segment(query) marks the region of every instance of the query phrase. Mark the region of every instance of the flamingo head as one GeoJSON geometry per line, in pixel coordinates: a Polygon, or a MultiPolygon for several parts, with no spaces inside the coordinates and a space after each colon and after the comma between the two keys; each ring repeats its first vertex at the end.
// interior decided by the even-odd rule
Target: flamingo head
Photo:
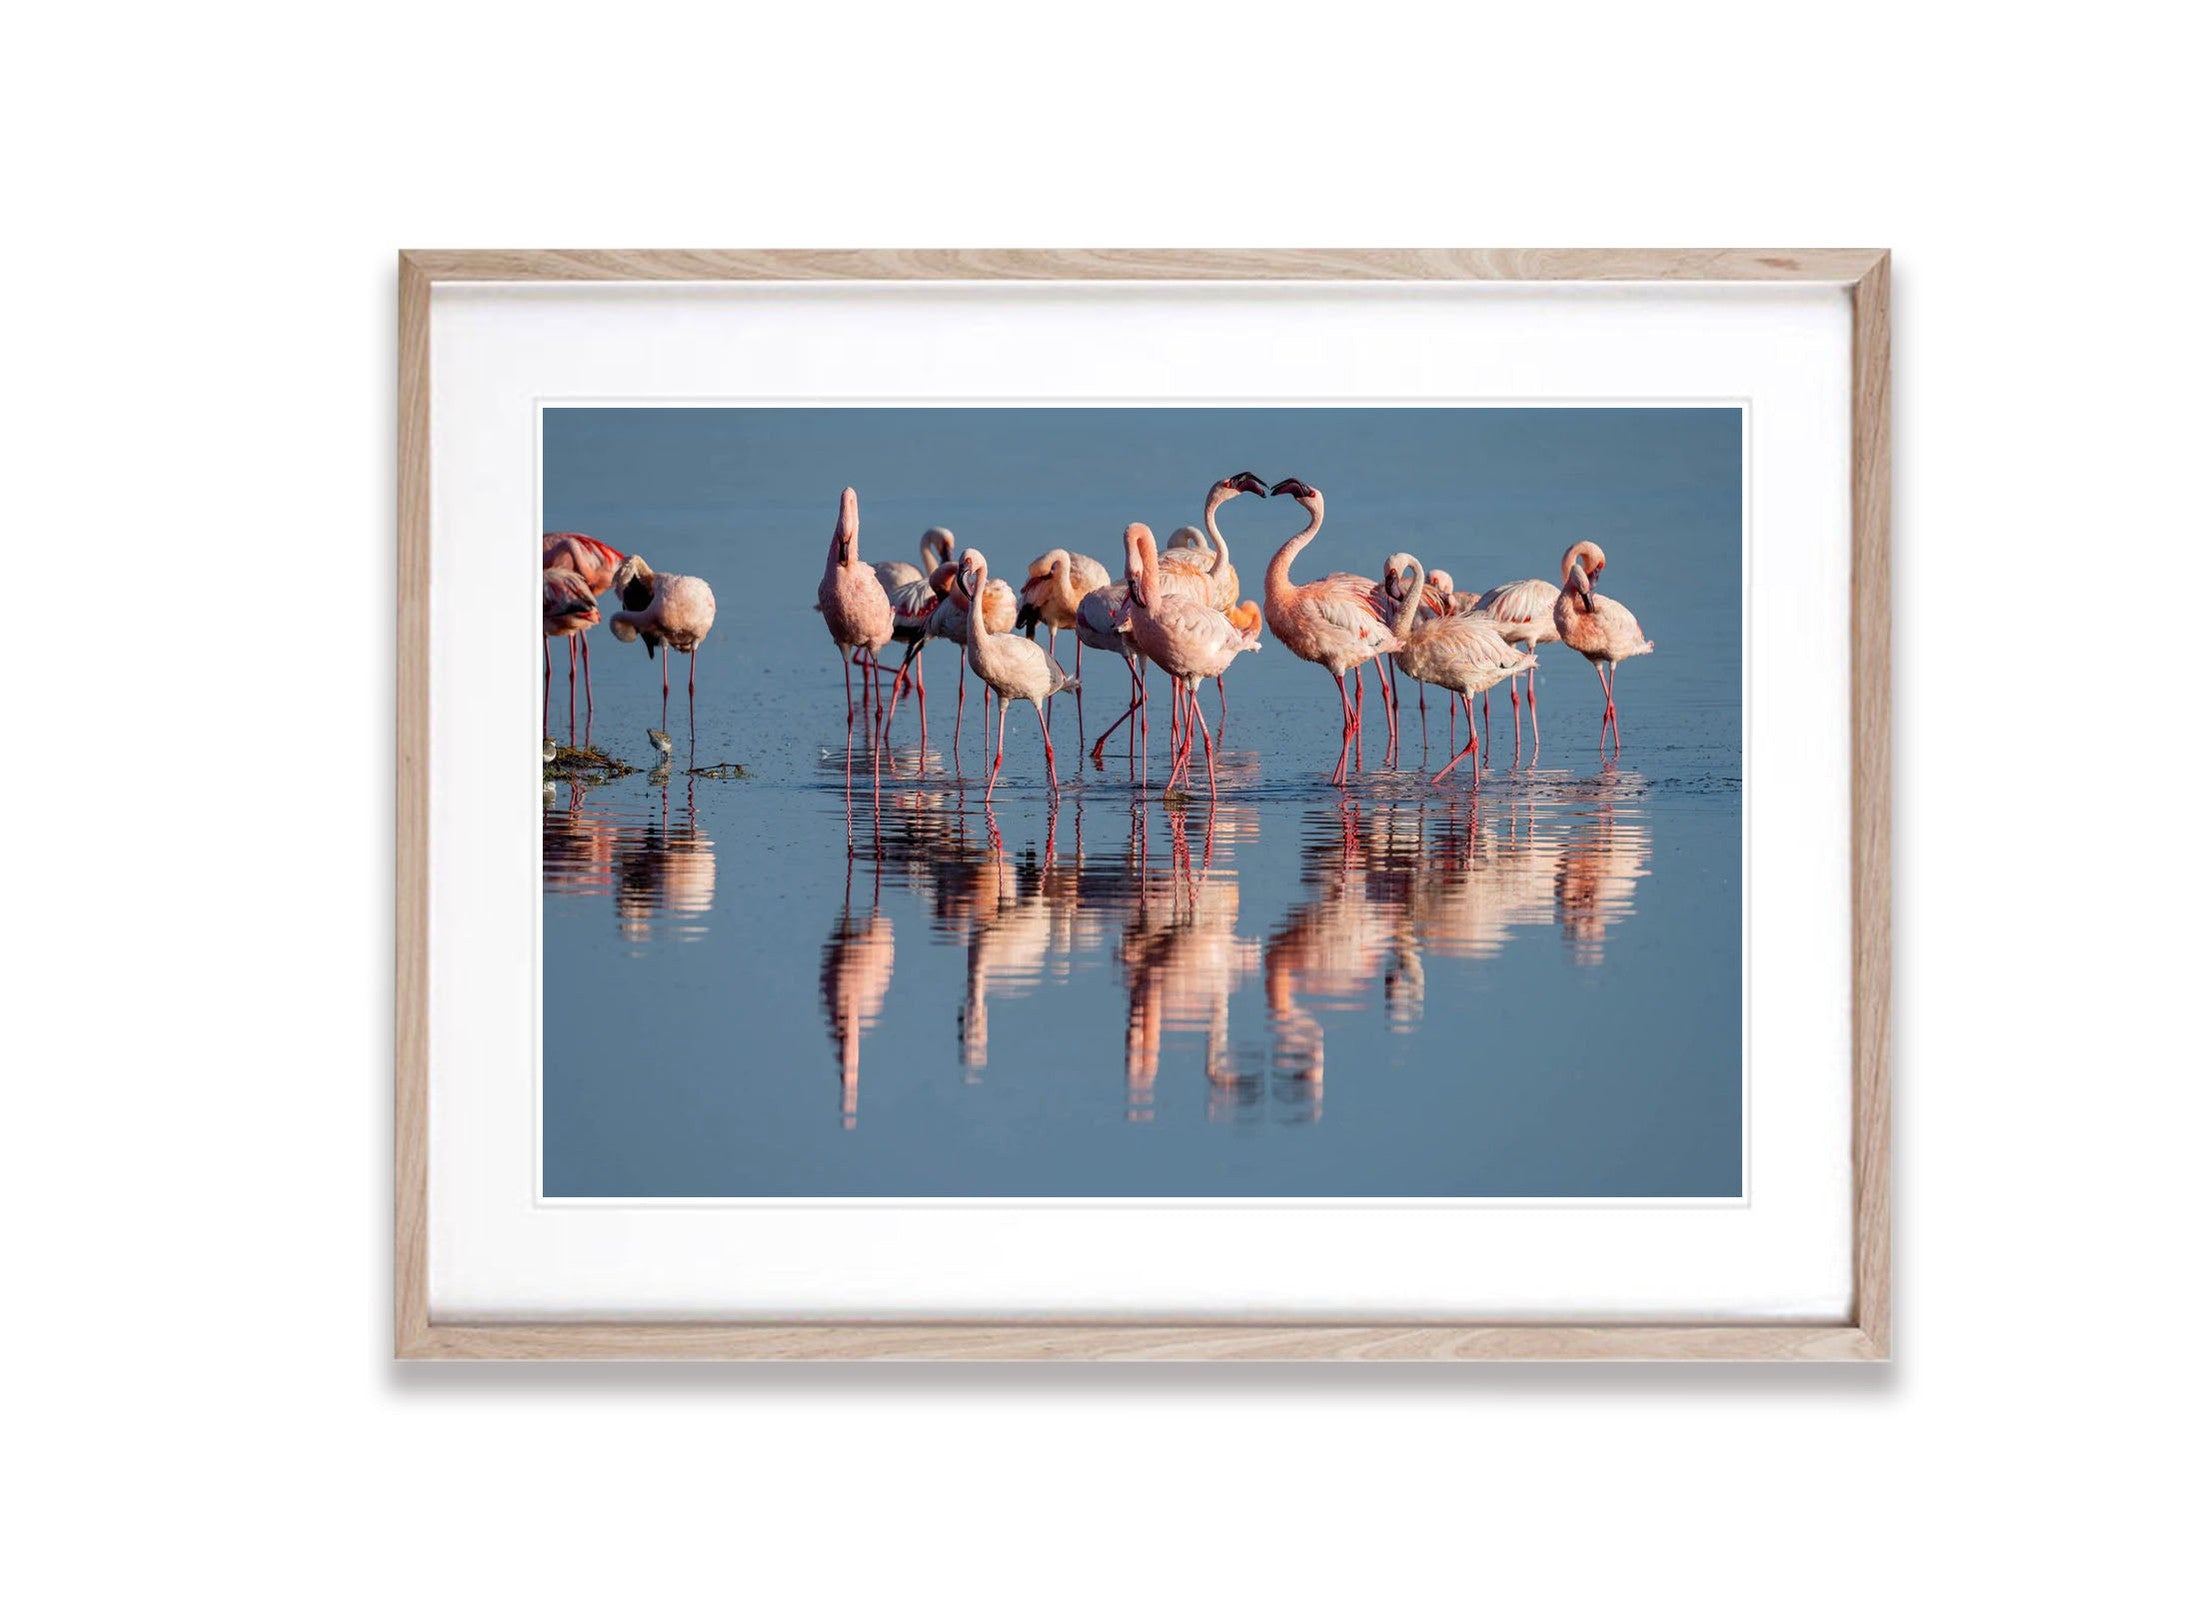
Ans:
{"type": "Polygon", "coordinates": [[[857,493],[850,485],[843,489],[833,543],[833,558],[836,564],[847,567],[855,558],[859,531],[859,517],[857,493]]]}
{"type": "Polygon", "coordinates": [[[1289,477],[1272,486],[1268,491],[1272,495],[1286,495],[1309,507],[1319,503],[1322,497],[1319,490],[1294,477],[1289,477]]]}
{"type": "Polygon", "coordinates": [[[1248,492],[1264,498],[1270,491],[1268,487],[1256,474],[1249,471],[1242,471],[1224,480],[1216,486],[1216,500],[1222,500],[1248,492]]]}
{"type": "Polygon", "coordinates": [[[1187,524],[1179,527],[1173,531],[1167,545],[1168,549],[1203,549],[1207,547],[1203,529],[1187,524]]]}
{"type": "Polygon", "coordinates": [[[1410,588],[1408,573],[1419,570],[1419,564],[1414,556],[1400,552],[1388,557],[1384,570],[1383,586],[1390,599],[1401,602],[1410,588]]]}
{"type": "Polygon", "coordinates": [[[1456,591],[1453,578],[1445,569],[1431,569],[1425,575],[1426,588],[1434,593],[1445,614],[1449,612],[1456,591]]]}
{"type": "Polygon", "coordinates": [[[620,594],[622,603],[628,610],[640,610],[646,608],[653,598],[653,579],[655,575],[644,559],[638,555],[628,555],[622,559],[612,575],[611,587],[620,594]]]}
{"type": "Polygon", "coordinates": [[[1577,589],[1585,600],[1592,602],[1596,583],[1606,564],[1604,552],[1594,542],[1583,540],[1575,543],[1566,551],[1563,562],[1564,581],[1566,585],[1577,589]]]}
{"type": "Polygon", "coordinates": [[[983,593],[987,577],[988,567],[985,558],[980,551],[973,547],[961,556],[956,569],[957,579],[964,594],[973,601],[983,593]]]}
{"type": "Polygon", "coordinates": [[[926,570],[953,562],[956,539],[953,531],[941,525],[926,529],[920,540],[920,556],[928,557],[925,562],[926,570]]]}

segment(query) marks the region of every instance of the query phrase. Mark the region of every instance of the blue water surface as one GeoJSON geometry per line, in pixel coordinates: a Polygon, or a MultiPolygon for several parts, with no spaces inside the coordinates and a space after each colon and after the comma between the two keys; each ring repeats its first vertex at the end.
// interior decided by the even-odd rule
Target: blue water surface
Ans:
{"type": "MultiPolygon", "coordinates": [[[[548,1196],[1704,1197],[1742,1191],[1742,414],[1718,409],[555,409],[544,416],[545,528],[581,530],[714,585],[719,607],[688,718],[685,658],[675,657],[668,711],[658,663],[593,631],[593,707],[568,708],[564,646],[556,647],[552,734],[595,744],[641,769],[601,785],[558,783],[543,803],[544,1171],[548,1196]],[[1540,751],[1516,751],[1504,692],[1482,777],[1429,781],[1455,749],[1446,703],[1407,684],[1395,765],[1371,680],[1363,770],[1330,787],[1340,720],[1333,680],[1274,641],[1231,667],[1217,787],[1164,798],[1167,694],[1157,697],[1152,782],[1116,733],[1099,763],[1087,751],[1128,697],[1120,659],[1087,655],[1085,693],[1053,704],[1060,791],[1050,796],[1036,716],[1016,704],[994,800],[974,678],[956,745],[956,653],[928,651],[926,713],[905,702],[888,741],[846,732],[842,661],[812,606],[843,484],[862,494],[862,556],[913,561],[923,528],[944,523],[1007,579],[1056,544],[1122,569],[1122,524],[1196,522],[1209,483],[1241,469],[1318,484],[1330,519],[1294,574],[1376,573],[1404,549],[1471,589],[1557,571],[1566,544],[1593,537],[1611,559],[1602,588],[1638,614],[1658,651],[1623,668],[1624,754],[1598,754],[1601,693],[1590,665],[1558,644],[1542,649],[1540,751]],[[673,730],[677,757],[658,769],[645,729],[673,730]],[[689,773],[737,762],[746,776],[689,773]]],[[[1275,548],[1305,524],[1295,502],[1244,497],[1220,513],[1249,598],[1275,548]]]]}

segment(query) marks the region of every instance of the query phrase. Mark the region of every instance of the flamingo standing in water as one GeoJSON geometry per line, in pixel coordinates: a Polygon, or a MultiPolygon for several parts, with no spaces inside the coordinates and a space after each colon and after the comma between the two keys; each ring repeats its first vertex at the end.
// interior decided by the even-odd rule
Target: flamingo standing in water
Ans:
{"type": "MultiPolygon", "coordinates": [[[[962,652],[962,668],[959,673],[955,743],[957,762],[968,671],[967,648],[970,605],[959,563],[942,565],[933,572],[932,582],[939,599],[926,621],[927,638],[945,638],[962,652]]],[[[987,627],[995,634],[1011,633],[1017,608],[1015,592],[1004,580],[990,579],[982,592],[987,627]]],[[[981,710],[987,718],[990,714],[990,690],[987,686],[981,710]]]]}
{"type": "Polygon", "coordinates": [[[663,649],[663,686],[660,720],[669,703],[669,653],[674,650],[690,655],[689,686],[691,746],[693,741],[695,656],[710,630],[715,618],[715,597],[707,581],[695,576],[653,572],[639,555],[625,556],[613,577],[624,607],[610,618],[613,633],[622,643],[641,638],[653,658],[663,649]]]}
{"type": "Polygon", "coordinates": [[[926,704],[921,651],[929,636],[926,625],[934,608],[940,603],[941,588],[934,580],[938,573],[952,568],[955,536],[947,527],[927,528],[920,541],[921,568],[900,562],[884,562],[876,569],[892,610],[894,640],[905,645],[905,654],[895,676],[887,710],[885,728],[887,736],[913,664],[920,712],[920,743],[928,741],[928,709],[926,704]]]}
{"type": "MultiPolygon", "coordinates": [[[[1080,601],[1075,621],[1081,651],[1086,646],[1123,657],[1131,680],[1131,698],[1125,711],[1101,733],[1091,750],[1095,762],[1101,758],[1105,742],[1112,732],[1139,712],[1145,697],[1141,671],[1143,658],[1129,632],[1129,584],[1126,580],[1089,593],[1080,601]]],[[[1136,728],[1130,732],[1134,768],[1136,728]]]]}
{"type": "MultiPolygon", "coordinates": [[[[1553,611],[1560,590],[1543,579],[1530,578],[1498,584],[1479,596],[1466,613],[1487,620],[1500,629],[1507,642],[1534,651],[1539,645],[1557,640],[1553,611]]],[[[1528,712],[1533,729],[1535,757],[1539,759],[1539,714],[1536,688],[1539,671],[1537,667],[1526,674],[1528,712]]],[[[1515,723],[1515,761],[1520,748],[1519,687],[1516,681],[1510,686],[1515,723]]],[[[1484,730],[1487,723],[1487,704],[1484,700],[1484,730]]]]}
{"type": "Polygon", "coordinates": [[[847,712],[846,725],[851,735],[856,713],[851,664],[858,656],[864,659],[866,673],[864,703],[868,710],[877,651],[894,637],[892,605],[873,567],[858,558],[859,513],[856,490],[844,487],[838,517],[818,591],[818,607],[843,658],[847,712]]]}
{"type": "MultiPolygon", "coordinates": [[[[611,588],[617,567],[625,555],[591,536],[568,532],[546,534],[543,538],[543,563],[545,571],[565,571],[579,578],[591,596],[601,596],[611,588]]],[[[592,671],[585,632],[568,636],[570,678],[576,637],[580,669],[592,713],[592,671]]]]}
{"type": "Polygon", "coordinates": [[[1131,634],[1140,653],[1160,666],[1176,683],[1178,697],[1186,701],[1183,721],[1186,729],[1181,752],[1175,755],[1164,791],[1173,788],[1180,773],[1187,772],[1191,753],[1190,726],[1195,718],[1204,743],[1211,801],[1218,796],[1213,742],[1197,700],[1197,689],[1206,678],[1218,679],[1239,653],[1258,649],[1259,607],[1245,601],[1241,620],[1183,596],[1160,594],[1154,579],[1162,564],[1149,526],[1131,522],[1124,533],[1128,558],[1131,634]]]}
{"type": "Polygon", "coordinates": [[[1341,573],[1301,585],[1290,579],[1290,564],[1321,530],[1325,507],[1321,492],[1293,477],[1275,485],[1271,493],[1293,497],[1310,513],[1308,526],[1280,547],[1266,569],[1265,589],[1267,624],[1293,653],[1321,666],[1335,678],[1344,712],[1343,741],[1331,781],[1341,785],[1354,739],[1359,735],[1361,718],[1344,686],[1344,676],[1376,657],[1398,651],[1401,641],[1379,614],[1372,599],[1373,582],[1341,573]]]}
{"type": "Polygon", "coordinates": [[[1615,698],[1616,667],[1625,659],[1653,652],[1654,643],[1646,638],[1639,622],[1625,606],[1594,592],[1607,560],[1598,545],[1584,539],[1569,547],[1563,559],[1564,584],[1552,609],[1557,639],[1590,660],[1596,667],[1607,700],[1599,730],[1599,753],[1603,745],[1603,728],[1609,729],[1614,757],[1619,751],[1619,721],[1615,698]]]}
{"type": "MultiPolygon", "coordinates": [[[[545,677],[544,700],[544,728],[547,733],[551,675],[550,638],[560,636],[569,638],[569,718],[568,741],[572,739],[574,675],[572,640],[585,638],[585,630],[596,625],[601,617],[593,594],[584,578],[569,570],[555,567],[544,572],[543,602],[545,677]]],[[[587,693],[592,721],[592,682],[587,693]]]]}
{"type": "MultiPolygon", "coordinates": [[[[1086,595],[1107,588],[1112,580],[1103,564],[1091,557],[1056,547],[1030,563],[1015,623],[1029,638],[1041,622],[1049,627],[1048,653],[1053,655],[1059,631],[1074,626],[1078,607],[1086,595]]],[[[1078,640],[1076,671],[1081,674],[1082,639],[1078,640]]]]}
{"type": "MultiPolygon", "coordinates": [[[[1417,558],[1402,554],[1391,557],[1391,568],[1407,573],[1397,625],[1403,644],[1396,657],[1399,668],[1418,682],[1435,684],[1467,699],[1469,736],[1467,746],[1431,779],[1439,784],[1462,759],[1471,759],[1478,750],[1473,730],[1472,696],[1478,692],[1484,696],[1495,684],[1533,667],[1536,657],[1515,650],[1493,624],[1470,616],[1430,617],[1423,615],[1424,572],[1417,558]]],[[[1480,781],[1480,762],[1473,765],[1475,783],[1480,781]]]]}
{"type": "MultiPolygon", "coordinates": [[[[1038,717],[1045,745],[1050,790],[1058,787],[1052,744],[1043,711],[1044,701],[1052,695],[1079,687],[1077,680],[1065,673],[1056,660],[1031,640],[1015,636],[1013,632],[993,633],[983,599],[969,610],[965,653],[971,670],[999,697],[999,727],[991,773],[985,795],[988,804],[1004,757],[1005,717],[1011,700],[1030,700],[1038,717]]],[[[983,554],[973,547],[960,560],[960,582],[965,592],[983,596],[987,589],[987,565],[983,554]]]]}
{"type": "MultiPolygon", "coordinates": [[[[1404,631],[1399,625],[1405,589],[1405,564],[1412,558],[1393,554],[1385,565],[1384,579],[1376,599],[1377,608],[1402,638],[1404,631]]],[[[1453,615],[1457,602],[1453,580],[1448,572],[1438,569],[1425,572],[1419,607],[1421,618],[1438,618],[1453,615]]],[[[1385,663],[1390,670],[1390,686],[1393,698],[1401,709],[1395,678],[1397,657],[1393,656],[1385,663]]],[[[1424,749],[1427,743],[1425,689],[1423,684],[1419,693],[1424,749]]],[[[1470,604],[1474,596],[1468,595],[1465,602],[1470,604]]],[[[1453,713],[1455,729],[1455,703],[1453,713]]]]}

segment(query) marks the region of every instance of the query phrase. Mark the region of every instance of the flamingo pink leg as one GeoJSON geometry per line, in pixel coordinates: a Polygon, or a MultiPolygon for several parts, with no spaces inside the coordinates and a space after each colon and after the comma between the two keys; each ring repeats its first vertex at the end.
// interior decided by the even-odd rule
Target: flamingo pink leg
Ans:
{"type": "Polygon", "coordinates": [[[1606,676],[1605,666],[1601,663],[1597,663],[1599,682],[1605,693],[1606,703],[1599,729],[1599,754],[1604,746],[1605,731],[1608,729],[1613,739],[1613,750],[1616,755],[1616,709],[1611,685],[1606,676]]]}
{"type": "Polygon", "coordinates": [[[1345,769],[1351,746],[1351,741],[1355,725],[1351,698],[1344,685],[1343,672],[1337,672],[1336,679],[1344,717],[1342,743],[1338,761],[1331,778],[1333,784],[1342,785],[1345,780],[1345,769]]]}
{"type": "Polygon", "coordinates": [[[989,804],[999,773],[1004,753],[1005,721],[1007,702],[1004,696],[1000,701],[999,722],[999,732],[996,740],[991,772],[984,798],[989,804]]]}
{"type": "Polygon", "coordinates": [[[1208,731],[1194,686],[1190,693],[1189,702],[1193,713],[1197,718],[1204,745],[1209,782],[1210,804],[1219,799],[1215,768],[1215,753],[1214,738],[1208,731]]]}
{"type": "MultiPolygon", "coordinates": [[[[1456,753],[1448,764],[1439,771],[1431,781],[1439,784],[1462,760],[1469,760],[1476,755],[1479,747],[1474,735],[1474,724],[1471,697],[1462,695],[1467,701],[1468,742],[1464,749],[1456,753]]],[[[1478,760],[1472,766],[1477,786],[1480,780],[1478,760]]]]}
{"type": "Polygon", "coordinates": [[[1045,750],[1050,790],[1058,790],[1058,779],[1056,773],[1055,759],[1050,737],[1050,731],[1047,718],[1042,715],[1040,719],[1045,750]]]}
{"type": "MultiPolygon", "coordinates": [[[[1125,711],[1103,731],[1092,747],[1092,755],[1095,760],[1102,758],[1104,745],[1115,729],[1131,718],[1136,712],[1142,700],[1142,684],[1139,679],[1135,662],[1125,656],[1125,665],[1131,681],[1131,696],[1125,711]]],[[[1133,758],[1135,753],[1133,728],[1132,732],[1133,758]]]]}
{"type": "Polygon", "coordinates": [[[1520,695],[1518,681],[1519,674],[1515,673],[1511,679],[1510,688],[1515,727],[1515,767],[1518,763],[1518,759],[1521,749],[1521,740],[1520,695]]]}
{"type": "Polygon", "coordinates": [[[1482,744],[1485,760],[1489,743],[1489,732],[1491,712],[1488,698],[1485,693],[1482,697],[1483,725],[1483,735],[1482,744]]]}
{"type": "Polygon", "coordinates": [[[1539,713],[1537,708],[1536,683],[1540,667],[1529,669],[1526,675],[1528,682],[1527,696],[1530,720],[1532,728],[1534,754],[1532,759],[1539,759],[1539,713]]]}
{"type": "Polygon", "coordinates": [[[846,697],[846,729],[851,740],[855,715],[851,652],[843,645],[844,689],[846,697]]]}

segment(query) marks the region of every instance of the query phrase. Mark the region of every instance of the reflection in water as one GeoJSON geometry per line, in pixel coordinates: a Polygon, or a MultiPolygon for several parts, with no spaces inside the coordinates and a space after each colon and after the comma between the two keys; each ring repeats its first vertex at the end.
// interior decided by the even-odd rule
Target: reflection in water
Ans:
{"type": "Polygon", "coordinates": [[[666,937],[684,941],[702,937],[708,927],[698,919],[711,910],[716,892],[717,864],[711,840],[696,821],[692,779],[688,780],[684,807],[674,812],[669,785],[660,788],[657,804],[637,811],[592,803],[588,784],[568,784],[566,803],[546,802],[543,814],[544,892],[557,895],[611,895],[621,940],[645,944],[661,930],[666,937]]]}
{"type": "MultiPolygon", "coordinates": [[[[856,1125],[862,1040],[878,1026],[894,978],[896,928],[880,904],[889,888],[921,905],[932,941],[962,950],[965,974],[955,1023],[963,1082],[980,1086],[996,1055],[1027,1070],[1086,1056],[1090,1039],[1048,1036],[1044,1007],[1017,1011],[1014,1048],[994,1049],[994,1005],[1118,970],[1124,998],[1123,1064],[1126,1117],[1151,1121],[1167,1041],[1193,1041],[1204,1067],[1206,1115],[1217,1121],[1313,1122],[1321,1118],[1327,1065],[1323,1017],[1379,1007],[1391,1034],[1415,1034],[1426,1016],[1431,963],[1497,960],[1529,929],[1553,928],[1573,964],[1597,966],[1629,917],[1651,854],[1646,785],[1638,774],[1609,768],[1586,778],[1544,770],[1472,791],[1407,790],[1308,805],[1299,818],[1301,866],[1293,899],[1266,933],[1247,928],[1238,853],[1258,842],[1259,813],[1251,803],[1175,805],[1129,798],[1129,829],[1117,845],[1086,850],[1087,801],[1075,798],[1050,812],[1043,840],[1009,851],[985,807],[937,781],[937,752],[884,755],[873,780],[846,788],[847,883],[819,961],[819,1000],[839,1069],[841,1125],[856,1125]],[[1233,1001],[1257,973],[1265,1006],[1264,1033],[1233,1038],[1233,1001]]],[[[649,806],[614,810],[578,786],[543,812],[544,885],[550,894],[609,896],[624,941],[700,937],[717,888],[714,846],[696,822],[691,778],[682,808],[665,781],[649,806]]],[[[946,1025],[937,1007],[922,1025],[946,1025]]]]}

